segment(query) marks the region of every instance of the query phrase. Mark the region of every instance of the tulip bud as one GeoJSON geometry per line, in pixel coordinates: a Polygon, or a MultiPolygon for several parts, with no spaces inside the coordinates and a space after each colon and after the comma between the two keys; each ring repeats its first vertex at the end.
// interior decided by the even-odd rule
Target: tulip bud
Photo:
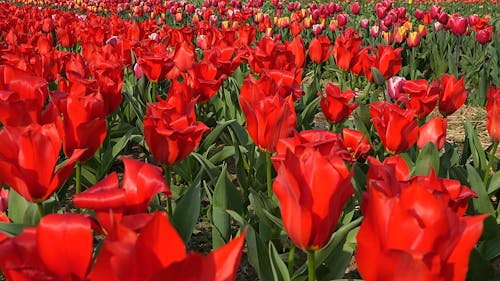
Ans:
{"type": "Polygon", "coordinates": [[[408,47],[412,48],[418,46],[420,41],[420,37],[418,33],[419,32],[410,32],[410,33],[407,39],[407,43],[408,47]]]}
{"type": "Polygon", "coordinates": [[[360,26],[364,29],[368,28],[369,24],[369,20],[367,19],[364,19],[360,20],[360,26]]]}
{"type": "Polygon", "coordinates": [[[476,41],[481,44],[484,45],[492,41],[492,32],[490,29],[487,28],[477,31],[475,37],[476,37],[476,41]]]}
{"type": "Polygon", "coordinates": [[[353,2],[350,7],[351,13],[355,15],[358,15],[360,12],[360,7],[361,9],[359,2],[353,2]]]}

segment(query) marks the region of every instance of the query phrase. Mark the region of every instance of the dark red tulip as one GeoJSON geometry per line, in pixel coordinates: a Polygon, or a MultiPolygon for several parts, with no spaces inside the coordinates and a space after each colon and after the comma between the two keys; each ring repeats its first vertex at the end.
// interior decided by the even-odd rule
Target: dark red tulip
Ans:
{"type": "Polygon", "coordinates": [[[60,137],[55,125],[51,123],[46,125],[32,124],[25,127],[4,127],[0,132],[0,180],[4,182],[27,200],[33,202],[42,202],[52,195],[64,182],[71,174],[76,161],[85,150],[75,150],[73,154],[66,163],[55,171],[58,163],[59,154],[62,146],[60,137]]]}
{"type": "Polygon", "coordinates": [[[165,165],[172,165],[179,162],[196,149],[198,146],[204,133],[210,129],[201,122],[197,122],[194,110],[195,100],[191,98],[188,87],[185,84],[174,81],[169,91],[167,99],[154,103],[148,104],[144,121],[144,136],[147,144],[150,150],[157,161],[165,165]]]}
{"type": "Polygon", "coordinates": [[[350,10],[352,14],[357,15],[360,13],[361,6],[360,6],[359,2],[353,2],[352,4],[351,2],[350,10]]]}
{"type": "Polygon", "coordinates": [[[449,24],[451,28],[451,32],[456,35],[464,35],[466,31],[467,27],[467,19],[464,17],[458,16],[454,16],[449,19],[449,24]]]}
{"type": "Polygon", "coordinates": [[[285,229],[293,242],[297,247],[307,250],[316,250],[322,248],[329,240],[336,226],[344,204],[354,192],[351,182],[352,176],[341,157],[334,156],[329,152],[324,155],[320,149],[305,145],[299,150],[293,151],[288,148],[281,160],[274,157],[273,161],[280,161],[277,177],[273,184],[273,190],[280,203],[280,209],[285,229]]]}
{"type": "Polygon", "coordinates": [[[256,145],[263,150],[273,153],[276,149],[276,145],[279,139],[291,136],[295,128],[296,116],[292,96],[284,98],[277,94],[278,90],[277,86],[271,78],[265,76],[258,80],[249,75],[245,80],[242,86],[240,94],[240,104],[246,117],[246,125],[248,133],[256,145]]]}
{"type": "Polygon", "coordinates": [[[467,96],[466,90],[463,85],[464,81],[464,77],[463,77],[457,81],[453,75],[444,74],[441,79],[442,85],[442,89],[439,96],[439,111],[445,116],[453,114],[457,110],[465,103],[467,96]]]}
{"type": "Polygon", "coordinates": [[[415,112],[411,109],[405,110],[389,102],[375,102],[370,105],[370,112],[371,120],[386,150],[387,151],[392,154],[397,154],[405,151],[416,143],[418,136],[418,127],[417,123],[414,119],[415,112]]]}
{"type": "Polygon", "coordinates": [[[320,105],[321,109],[327,120],[332,123],[337,124],[343,121],[355,110],[357,106],[357,102],[349,102],[355,98],[355,93],[351,90],[347,90],[343,92],[335,85],[331,83],[327,83],[325,91],[326,96],[321,95],[321,93],[317,93],[321,98],[320,105]]]}
{"type": "Polygon", "coordinates": [[[17,281],[30,280],[46,280],[79,281],[87,280],[87,275],[92,258],[92,249],[93,239],[90,221],[77,214],[51,214],[42,218],[37,227],[26,227],[20,235],[4,239],[0,244],[0,266],[7,280],[17,281]]]}
{"type": "Polygon", "coordinates": [[[488,132],[490,136],[493,140],[500,141],[500,88],[496,88],[492,86],[490,86],[487,93],[487,98],[488,98],[486,107],[487,115],[487,126],[488,132]]]}
{"type": "Polygon", "coordinates": [[[481,44],[484,45],[492,41],[492,28],[493,30],[492,26],[490,26],[491,28],[485,28],[478,31],[475,34],[476,41],[481,44]]]}
{"type": "Polygon", "coordinates": [[[333,50],[330,39],[324,36],[320,35],[312,39],[308,48],[310,60],[315,63],[318,64],[324,63],[330,57],[333,50]]]}
{"type": "Polygon", "coordinates": [[[122,158],[125,169],[121,189],[117,174],[114,172],[90,188],[81,193],[73,195],[73,201],[76,207],[94,210],[102,227],[109,231],[115,222],[120,220],[123,215],[145,213],[153,197],[158,193],[164,193],[171,196],[169,188],[166,184],[160,168],[152,165],[127,158],[122,158]]]}
{"type": "Polygon", "coordinates": [[[420,10],[421,9],[416,9],[415,12],[415,18],[419,20],[422,20],[424,16],[424,11],[420,10]]]}
{"type": "Polygon", "coordinates": [[[442,118],[438,116],[436,116],[423,125],[419,129],[419,136],[417,142],[417,146],[421,149],[429,142],[433,143],[440,151],[444,145],[446,138],[447,122],[446,118],[442,118]]]}
{"type": "Polygon", "coordinates": [[[487,215],[483,215],[471,217],[463,217],[463,208],[457,208],[455,198],[463,197],[467,202],[471,192],[455,188],[455,183],[440,181],[432,175],[428,177],[417,177],[412,179],[409,184],[394,182],[379,182],[378,186],[368,186],[368,190],[363,195],[363,202],[362,211],[365,216],[357,236],[358,247],[356,253],[356,259],[359,271],[364,280],[465,280],[469,262],[469,254],[481,235],[483,227],[483,221],[487,215]],[[380,261],[374,264],[374,260],[380,261]]]}
{"type": "Polygon", "coordinates": [[[442,8],[438,5],[433,5],[430,9],[430,14],[432,18],[433,19],[437,20],[442,11],[442,8]]]}

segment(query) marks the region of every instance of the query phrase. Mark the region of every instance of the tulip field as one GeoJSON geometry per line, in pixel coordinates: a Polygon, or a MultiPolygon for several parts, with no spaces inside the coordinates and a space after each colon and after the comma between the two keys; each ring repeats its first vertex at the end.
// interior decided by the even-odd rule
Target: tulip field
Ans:
{"type": "Polygon", "coordinates": [[[106,281],[213,280],[309,281],[352,280],[381,281],[500,281],[500,2],[496,0],[315,1],[257,0],[11,0],[0,2],[0,238],[0,280],[106,281]]]}

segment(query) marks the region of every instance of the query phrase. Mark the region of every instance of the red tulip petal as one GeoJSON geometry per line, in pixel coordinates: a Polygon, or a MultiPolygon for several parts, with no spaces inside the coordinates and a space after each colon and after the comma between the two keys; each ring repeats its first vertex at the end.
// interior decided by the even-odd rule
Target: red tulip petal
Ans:
{"type": "Polygon", "coordinates": [[[92,257],[92,245],[93,239],[90,221],[79,215],[73,214],[60,215],[54,214],[43,217],[37,228],[37,241],[38,253],[41,259],[48,268],[62,279],[66,277],[74,275],[81,279],[85,279],[92,257]]]}

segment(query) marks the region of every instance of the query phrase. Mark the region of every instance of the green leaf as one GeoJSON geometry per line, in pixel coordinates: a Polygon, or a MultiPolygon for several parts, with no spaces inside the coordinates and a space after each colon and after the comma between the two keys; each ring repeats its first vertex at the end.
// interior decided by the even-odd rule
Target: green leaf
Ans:
{"type": "Polygon", "coordinates": [[[210,132],[206,137],[204,137],[203,141],[200,145],[198,151],[202,152],[207,150],[211,145],[216,143],[216,142],[219,137],[229,125],[236,122],[236,120],[228,120],[230,121],[225,121],[220,123],[212,130],[210,132]]]}
{"type": "Polygon", "coordinates": [[[109,147],[107,147],[103,154],[102,158],[102,162],[99,169],[98,174],[95,178],[100,179],[108,173],[117,157],[123,150],[131,139],[132,139],[132,135],[136,128],[130,128],[123,136],[117,139],[114,139],[110,142],[114,144],[109,147]]]}
{"type": "Polygon", "coordinates": [[[482,256],[476,248],[473,248],[470,254],[468,271],[466,280],[470,281],[487,280],[492,280],[491,278],[495,277],[495,272],[490,262],[482,256]]]}
{"type": "Polygon", "coordinates": [[[490,199],[482,181],[480,177],[475,168],[468,164],[467,164],[466,168],[468,177],[469,184],[472,190],[473,190],[477,193],[478,197],[472,199],[473,204],[476,214],[483,214],[488,213],[494,216],[495,212],[491,204],[490,199]]]}
{"type": "Polygon", "coordinates": [[[317,271],[318,279],[323,280],[329,280],[333,278],[340,278],[344,276],[346,269],[351,261],[354,252],[356,247],[356,236],[359,230],[359,227],[356,228],[348,232],[347,236],[338,245],[335,249],[323,262],[319,267],[317,271]]]}
{"type": "Polygon", "coordinates": [[[415,175],[421,175],[425,176],[429,174],[430,169],[433,168],[436,174],[439,174],[439,167],[440,161],[439,156],[439,152],[436,147],[433,143],[429,142],[423,148],[420,152],[416,160],[415,175]]]}
{"type": "Polygon", "coordinates": [[[474,167],[479,168],[483,170],[485,169],[487,164],[484,150],[478,137],[478,135],[476,131],[468,120],[466,120],[465,125],[466,136],[470,147],[473,159],[474,165],[474,167]]]}
{"type": "Polygon", "coordinates": [[[16,236],[20,234],[21,234],[25,227],[26,227],[29,225],[10,223],[0,222],[0,232],[1,232],[9,236],[16,236]]]}
{"type": "Polygon", "coordinates": [[[272,242],[270,241],[268,245],[269,253],[269,258],[271,262],[271,267],[273,275],[273,280],[278,281],[290,281],[290,278],[289,273],[287,267],[280,256],[272,242]]]}
{"type": "Polygon", "coordinates": [[[307,126],[313,119],[318,109],[318,106],[320,102],[320,97],[316,97],[315,99],[305,106],[305,107],[301,114],[298,116],[297,125],[296,127],[300,130],[302,128],[307,128],[307,126]]]}
{"type": "Polygon", "coordinates": [[[499,188],[500,190],[500,171],[496,171],[493,175],[490,181],[488,188],[488,194],[492,194],[498,190],[499,188]]]}
{"type": "Polygon", "coordinates": [[[16,224],[21,224],[36,225],[36,224],[40,218],[39,216],[38,209],[35,203],[32,203],[26,200],[13,189],[11,188],[9,193],[8,208],[8,215],[11,221],[16,224]]]}
{"type": "MultiPolygon", "coordinates": [[[[271,267],[271,262],[269,258],[268,252],[265,245],[257,234],[253,227],[248,226],[246,237],[248,253],[248,258],[249,262],[258,274],[259,280],[266,281],[273,281],[273,273],[271,267]]],[[[248,223],[237,213],[230,210],[225,211],[242,227],[248,223]]]]}
{"type": "Polygon", "coordinates": [[[199,186],[199,180],[194,182],[191,186],[176,203],[175,211],[174,211],[172,220],[173,224],[186,244],[190,239],[192,234],[199,217],[200,212],[201,190],[199,186]]]}

